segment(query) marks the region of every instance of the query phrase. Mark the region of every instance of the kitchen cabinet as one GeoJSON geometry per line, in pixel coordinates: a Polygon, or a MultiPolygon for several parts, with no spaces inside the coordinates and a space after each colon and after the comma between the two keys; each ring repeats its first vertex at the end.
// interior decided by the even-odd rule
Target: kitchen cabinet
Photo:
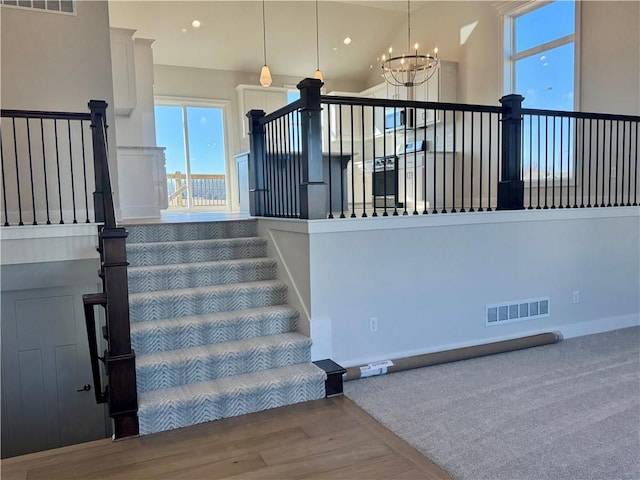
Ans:
{"type": "Polygon", "coordinates": [[[249,132],[248,118],[246,117],[246,113],[251,110],[262,110],[268,114],[288,104],[287,97],[288,89],[284,88],[273,87],[265,88],[260,86],[248,85],[238,85],[236,89],[238,96],[239,112],[239,116],[242,123],[241,130],[242,139],[248,138],[249,132]]]}
{"type": "MultiPolygon", "coordinates": [[[[426,102],[456,103],[457,98],[457,62],[453,62],[441,61],[438,70],[430,80],[424,84],[416,88],[415,93],[415,101],[426,102]]],[[[441,121],[441,111],[427,110],[422,110],[418,109],[416,116],[416,126],[422,126],[441,121]]]]}

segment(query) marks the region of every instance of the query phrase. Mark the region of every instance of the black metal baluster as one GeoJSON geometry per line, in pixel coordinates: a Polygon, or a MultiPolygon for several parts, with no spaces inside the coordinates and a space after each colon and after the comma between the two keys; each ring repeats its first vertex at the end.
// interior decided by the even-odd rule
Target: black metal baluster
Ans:
{"type": "Polygon", "coordinates": [[[20,184],[19,165],[18,156],[17,141],[16,134],[15,117],[12,117],[13,136],[14,148],[15,161],[16,173],[17,197],[18,203],[19,225],[23,227],[22,205],[20,184]]]}
{"type": "Polygon", "coordinates": [[[442,125],[443,129],[443,154],[442,152],[443,164],[442,174],[443,182],[443,191],[442,198],[443,200],[442,213],[447,213],[447,196],[446,198],[447,186],[446,168],[447,162],[447,151],[446,146],[447,142],[446,129],[446,116],[447,110],[443,109],[442,113],[443,117],[442,125]]]}
{"type": "MultiPolygon", "coordinates": [[[[500,174],[502,166],[501,164],[502,154],[502,125],[500,121],[499,115],[495,114],[497,129],[497,150],[498,152],[497,157],[496,180],[496,189],[497,191],[497,186],[499,182],[500,174]]],[[[497,195],[496,197],[496,209],[497,207],[497,195]]]]}
{"type": "Polygon", "coordinates": [[[541,189],[540,181],[541,167],[541,138],[540,119],[541,115],[537,115],[537,204],[536,209],[541,209],[540,195],[541,189]]]}
{"type": "Polygon", "coordinates": [[[43,165],[44,181],[45,195],[46,211],[47,219],[46,224],[51,225],[50,215],[50,211],[48,189],[48,183],[47,170],[46,163],[47,165],[46,156],[45,142],[43,121],[41,117],[40,120],[41,140],[42,150],[43,165]]]}
{"type": "MultiPolygon", "coordinates": [[[[423,155],[423,166],[422,170],[423,174],[422,190],[423,200],[423,209],[422,214],[428,214],[427,199],[427,150],[425,147],[423,155]]],[[[424,120],[423,127],[423,137],[426,148],[427,136],[427,112],[426,108],[422,108],[422,117],[424,120]]]]}
{"type": "MultiPolygon", "coordinates": [[[[333,210],[334,210],[333,203],[334,202],[332,185],[333,179],[331,164],[332,150],[331,146],[332,144],[330,136],[331,128],[331,118],[329,105],[327,105],[326,111],[327,121],[327,125],[326,130],[328,133],[327,144],[328,152],[329,160],[328,158],[329,166],[329,189],[328,196],[329,204],[328,219],[334,219],[333,210]]],[[[342,157],[340,157],[340,166],[338,175],[339,175],[338,181],[340,190],[342,189],[342,157]]]]}
{"type": "MultiPolygon", "coordinates": [[[[356,209],[355,194],[355,158],[352,161],[352,185],[351,192],[352,202],[351,213],[350,218],[356,218],[355,207],[356,209]]],[[[352,157],[355,151],[354,134],[354,129],[353,118],[354,112],[353,104],[350,105],[350,142],[352,157]]],[[[342,134],[343,132],[341,130],[341,137],[343,136],[342,134]]],[[[362,160],[364,166],[364,157],[362,160]]]]}
{"type": "Polygon", "coordinates": [[[479,168],[480,172],[479,179],[479,206],[478,211],[480,212],[484,210],[483,207],[483,158],[484,154],[483,143],[484,137],[483,116],[483,112],[480,112],[480,126],[479,124],[480,132],[480,145],[479,168]]]}
{"type": "Polygon", "coordinates": [[[555,203],[555,174],[556,168],[555,170],[556,156],[556,118],[555,114],[552,118],[552,203],[551,208],[554,209],[556,208],[555,203]]]}
{"type": "Polygon", "coordinates": [[[465,160],[466,162],[465,153],[465,120],[465,116],[466,112],[464,110],[459,114],[462,119],[462,134],[461,153],[460,168],[463,172],[460,172],[461,177],[460,188],[460,199],[461,197],[460,206],[460,212],[463,213],[466,211],[464,207],[465,195],[464,188],[465,160]]]}
{"type": "MultiPolygon", "coordinates": [[[[593,173],[592,157],[593,149],[593,140],[594,142],[593,133],[593,119],[589,118],[589,156],[587,180],[588,180],[587,195],[587,208],[591,207],[591,186],[593,181],[592,177],[593,173]]],[[[597,175],[597,168],[596,170],[596,177],[597,175]]]]}
{"type": "Polygon", "coordinates": [[[489,144],[488,153],[488,192],[487,211],[492,211],[491,204],[491,183],[492,185],[491,175],[492,157],[491,153],[493,148],[492,137],[492,116],[490,112],[488,115],[489,119],[488,123],[489,127],[488,138],[488,146],[489,144]]]}
{"type": "MultiPolygon", "coordinates": [[[[564,135],[564,124],[565,118],[560,116],[560,147],[559,151],[560,159],[560,174],[559,197],[559,203],[558,208],[564,208],[563,201],[563,181],[565,177],[563,170],[563,155],[564,135]]],[[[569,173],[569,167],[566,176],[568,183],[569,173]]],[[[569,201],[567,195],[567,202],[569,201]]]]}
{"type": "Polygon", "coordinates": [[[363,211],[361,217],[366,218],[367,217],[366,198],[366,164],[365,160],[366,158],[365,135],[365,106],[361,104],[360,109],[361,138],[362,164],[362,205],[363,211]]]}
{"type": "MultiPolygon", "coordinates": [[[[343,121],[342,109],[343,105],[339,105],[339,124],[340,138],[339,136],[340,154],[341,158],[344,158],[343,145],[342,137],[343,121]]],[[[340,212],[341,210],[340,218],[345,218],[345,213],[344,206],[346,202],[345,195],[345,190],[344,186],[343,179],[341,179],[341,193],[340,212]]],[[[354,160],[353,150],[350,154],[351,161],[350,162],[353,168],[354,160]]]]}
{"type": "Polygon", "coordinates": [[[54,133],[55,141],[56,161],[56,165],[58,185],[58,194],[60,213],[60,219],[59,223],[64,225],[63,216],[63,211],[62,194],[61,183],[60,164],[59,153],[58,138],[57,119],[54,119],[54,133]]]}
{"type": "Polygon", "coordinates": [[[474,180],[474,169],[475,147],[475,139],[474,135],[475,123],[475,115],[473,111],[470,115],[471,119],[471,143],[470,150],[471,154],[470,159],[470,205],[469,212],[474,212],[473,202],[474,180]]]}
{"type": "MultiPolygon", "coordinates": [[[[437,133],[436,135],[437,127],[437,121],[436,123],[437,113],[435,106],[434,109],[433,138],[433,143],[434,147],[433,152],[433,207],[432,214],[438,214],[437,207],[437,161],[436,157],[437,145],[437,133]]],[[[425,160],[427,155],[425,153],[425,160]]]]}
{"type": "Polygon", "coordinates": [[[528,138],[529,146],[529,205],[528,209],[533,209],[532,201],[533,183],[533,179],[532,175],[533,169],[532,164],[533,166],[533,152],[532,148],[533,142],[533,115],[529,115],[529,140],[528,138]]]}
{"type": "MultiPolygon", "coordinates": [[[[371,154],[372,162],[372,171],[370,177],[372,181],[372,190],[371,195],[373,207],[373,211],[372,216],[377,218],[377,208],[375,195],[376,191],[375,182],[375,160],[376,156],[375,125],[375,106],[368,106],[371,110],[371,120],[372,156],[371,154]]],[[[386,206],[386,184],[384,190],[385,198],[384,202],[386,206]]],[[[383,151],[383,158],[385,155],[383,151]]],[[[386,176],[384,179],[386,183],[386,176]]]]}
{"type": "MultiPolygon", "coordinates": [[[[598,151],[599,153],[600,131],[599,127],[600,123],[596,118],[596,148],[595,146],[596,154],[595,152],[596,160],[596,164],[595,169],[596,173],[595,178],[595,196],[594,207],[598,207],[598,192],[598,188],[599,158],[598,151]]],[[[604,164],[603,166],[603,178],[604,176],[604,164]]],[[[603,184],[604,186],[604,179],[603,184]]]]}
{"type": "MultiPolygon", "coordinates": [[[[625,206],[624,199],[624,192],[625,188],[624,182],[625,178],[625,165],[626,139],[626,128],[627,122],[623,120],[622,125],[622,153],[621,157],[622,171],[620,184],[620,192],[621,190],[620,199],[620,204],[616,203],[617,206],[625,206]]],[[[617,203],[618,198],[617,191],[616,192],[616,201],[617,203]]],[[[630,177],[630,171],[628,176],[630,177]]]]}
{"type": "MultiPolygon", "coordinates": [[[[383,164],[384,177],[383,180],[383,191],[384,199],[383,216],[388,216],[388,210],[387,200],[388,196],[387,183],[387,171],[386,160],[383,164]]],[[[385,107],[381,107],[383,123],[382,127],[383,135],[383,157],[386,157],[387,153],[387,136],[384,127],[384,111],[385,107]]],[[[393,195],[394,199],[394,204],[396,203],[397,195],[397,188],[396,188],[393,195]]],[[[375,107],[374,109],[374,120],[375,118],[375,107]]],[[[395,172],[397,179],[397,168],[395,172]]],[[[373,168],[375,172],[375,162],[373,168]]],[[[396,167],[394,161],[394,169],[396,167]]],[[[375,203],[375,196],[373,202],[375,203]]]]}
{"type": "MultiPolygon", "coordinates": [[[[628,161],[628,169],[627,178],[628,182],[627,189],[627,201],[626,206],[631,206],[630,200],[631,184],[631,175],[632,177],[631,168],[631,152],[632,148],[631,127],[631,122],[629,120],[629,141],[628,156],[629,154],[628,161]]],[[[624,122],[625,128],[624,132],[626,133],[626,128],[627,122],[624,122]]],[[[624,190],[622,196],[622,200],[624,203],[624,190]]],[[[623,183],[625,177],[623,175],[623,183]]],[[[623,184],[623,191],[624,189],[624,182],[623,184]]]]}
{"type": "MultiPolygon", "coordinates": [[[[608,185],[608,202],[606,206],[612,207],[611,200],[613,170],[613,121],[609,119],[609,157],[608,162],[609,166],[608,185]]],[[[604,157],[603,159],[603,166],[604,164],[604,157]]],[[[604,202],[604,195],[603,197],[603,204],[604,202]]]]}
{"type": "Polygon", "coordinates": [[[88,188],[87,182],[86,165],[86,152],[85,148],[84,127],[84,121],[80,120],[81,143],[82,147],[83,169],[84,192],[85,196],[85,203],[86,223],[90,223],[89,214],[88,188]]]}
{"type": "Polygon", "coordinates": [[[640,141],[638,136],[639,132],[639,128],[640,122],[636,121],[635,124],[636,125],[635,132],[635,141],[636,139],[635,147],[636,145],[635,152],[635,172],[636,180],[634,183],[634,199],[633,206],[637,206],[637,201],[638,179],[638,159],[639,155],[638,148],[640,141]]]}
{"type": "MultiPolygon", "coordinates": [[[[615,185],[616,189],[615,191],[615,195],[613,199],[613,206],[616,207],[618,206],[618,176],[620,173],[618,170],[618,157],[620,157],[620,120],[616,120],[616,166],[614,171],[615,173],[615,185]]],[[[623,172],[622,178],[624,179],[624,162],[623,167],[622,173],[623,172]]],[[[623,132],[622,143],[624,146],[624,134],[623,132]]],[[[609,200],[609,204],[611,204],[611,200],[609,200]]],[[[622,153],[624,156],[624,151],[622,153]]]]}
{"type": "Polygon", "coordinates": [[[266,200],[265,205],[268,205],[268,216],[274,216],[272,176],[272,125],[268,123],[264,125],[266,139],[265,166],[265,172],[266,176],[265,181],[265,192],[266,200]]]}
{"type": "Polygon", "coordinates": [[[30,125],[29,118],[25,118],[27,135],[27,144],[28,148],[29,166],[30,180],[32,203],[33,225],[37,225],[36,211],[35,190],[33,175],[33,170],[32,153],[31,146],[30,129],[30,125]]]}
{"type": "MultiPolygon", "coordinates": [[[[395,183],[396,200],[398,199],[399,180],[398,171],[398,163],[395,159],[394,165],[396,178],[395,183]]],[[[397,135],[393,134],[393,145],[394,149],[393,150],[395,155],[397,156],[398,149],[397,148],[397,135]]],[[[394,206],[393,216],[399,216],[398,207],[398,201],[395,201],[394,206]]],[[[395,131],[396,106],[394,107],[394,133],[395,131]]]]}
{"type": "Polygon", "coordinates": [[[75,191],[75,184],[73,162],[73,153],[71,133],[71,126],[70,119],[67,119],[68,134],[69,146],[69,158],[70,164],[71,184],[72,198],[73,218],[73,222],[71,223],[77,224],[76,206],[75,191]]]}
{"type": "Polygon", "coordinates": [[[548,170],[549,148],[549,116],[545,114],[545,153],[544,160],[545,158],[544,194],[544,205],[543,209],[549,209],[548,202],[548,170]]]}
{"type": "Polygon", "coordinates": [[[7,199],[6,192],[6,184],[5,182],[6,178],[5,174],[4,157],[4,152],[2,136],[0,133],[0,163],[2,175],[2,183],[3,203],[5,220],[4,222],[4,226],[10,226],[8,219],[7,199]]]}

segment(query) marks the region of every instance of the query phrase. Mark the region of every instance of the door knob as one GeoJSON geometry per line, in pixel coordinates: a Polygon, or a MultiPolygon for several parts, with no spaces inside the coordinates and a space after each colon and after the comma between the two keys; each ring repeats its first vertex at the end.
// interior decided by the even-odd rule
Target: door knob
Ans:
{"type": "Polygon", "coordinates": [[[85,384],[83,387],[83,388],[76,390],[76,392],[90,391],[91,389],[91,385],[89,384],[85,384]]]}

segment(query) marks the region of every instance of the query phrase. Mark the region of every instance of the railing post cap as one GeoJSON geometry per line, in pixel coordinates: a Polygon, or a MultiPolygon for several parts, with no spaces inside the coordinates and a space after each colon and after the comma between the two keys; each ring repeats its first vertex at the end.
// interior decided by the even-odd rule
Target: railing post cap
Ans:
{"type": "Polygon", "coordinates": [[[321,80],[313,78],[304,78],[304,79],[300,81],[297,85],[297,89],[301,90],[304,88],[316,88],[320,89],[324,84],[321,80]]]}
{"type": "Polygon", "coordinates": [[[105,109],[108,107],[108,103],[106,101],[102,100],[97,100],[93,99],[89,101],[88,106],[91,109],[101,109],[99,108],[105,109]]]}
{"type": "Polygon", "coordinates": [[[509,94],[502,97],[499,100],[502,104],[507,103],[517,102],[521,102],[525,99],[522,95],[518,94],[509,94]]]}
{"type": "Polygon", "coordinates": [[[265,111],[256,109],[251,109],[253,110],[249,110],[246,114],[246,117],[250,118],[260,118],[266,115],[265,111]]]}

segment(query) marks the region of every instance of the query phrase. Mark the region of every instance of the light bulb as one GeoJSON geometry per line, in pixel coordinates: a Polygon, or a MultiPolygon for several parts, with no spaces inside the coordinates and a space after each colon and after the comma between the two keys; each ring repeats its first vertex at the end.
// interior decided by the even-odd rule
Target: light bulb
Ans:
{"type": "Polygon", "coordinates": [[[390,55],[391,55],[393,51],[392,46],[391,48],[390,46],[388,51],[390,55]]]}
{"type": "Polygon", "coordinates": [[[415,43],[414,48],[416,50],[418,50],[419,46],[419,44],[417,43],[415,43]]]}
{"type": "Polygon", "coordinates": [[[322,72],[318,69],[319,70],[316,70],[314,74],[314,78],[319,80],[322,81],[323,81],[323,76],[322,72]]]}
{"type": "Polygon", "coordinates": [[[437,56],[438,52],[438,48],[436,46],[434,49],[435,56],[437,56]]]}
{"type": "Polygon", "coordinates": [[[261,85],[264,87],[269,87],[272,83],[272,79],[269,68],[266,64],[262,67],[259,80],[261,85]]]}

